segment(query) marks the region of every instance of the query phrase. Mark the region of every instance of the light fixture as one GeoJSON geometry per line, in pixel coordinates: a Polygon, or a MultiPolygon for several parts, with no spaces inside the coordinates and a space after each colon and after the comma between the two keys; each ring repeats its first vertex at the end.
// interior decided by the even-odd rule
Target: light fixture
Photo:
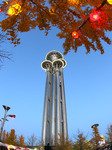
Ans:
{"type": "Polygon", "coordinates": [[[90,20],[93,21],[97,21],[100,17],[99,13],[100,12],[96,11],[90,14],[90,20]]]}
{"type": "Polygon", "coordinates": [[[107,1],[111,6],[112,4],[112,0],[107,0],[107,1]]]}
{"type": "Polygon", "coordinates": [[[15,4],[11,6],[10,5],[8,10],[7,13],[9,16],[16,15],[17,15],[22,12],[21,7],[21,5],[19,4],[15,4]]]}
{"type": "Polygon", "coordinates": [[[79,36],[78,32],[77,31],[73,31],[72,34],[73,39],[74,38],[78,38],[79,36]]]}

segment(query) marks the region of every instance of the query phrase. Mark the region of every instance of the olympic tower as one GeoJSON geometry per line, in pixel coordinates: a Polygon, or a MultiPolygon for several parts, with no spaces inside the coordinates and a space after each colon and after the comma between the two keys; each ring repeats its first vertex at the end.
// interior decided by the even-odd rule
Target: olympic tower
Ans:
{"type": "Polygon", "coordinates": [[[66,106],[65,96],[64,83],[63,73],[63,69],[66,65],[66,61],[63,59],[63,55],[60,52],[53,50],[46,55],[46,60],[42,62],[41,66],[46,72],[46,80],[45,91],[44,104],[43,117],[42,136],[42,144],[47,146],[48,142],[50,146],[55,146],[56,142],[57,143],[60,136],[63,135],[63,139],[64,141],[67,139],[68,135],[67,123],[66,106]]]}

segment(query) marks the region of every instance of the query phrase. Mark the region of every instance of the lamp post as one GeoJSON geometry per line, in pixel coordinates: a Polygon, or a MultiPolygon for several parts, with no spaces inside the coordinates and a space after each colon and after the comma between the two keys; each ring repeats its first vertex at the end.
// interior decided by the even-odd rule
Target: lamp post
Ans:
{"type": "Polygon", "coordinates": [[[0,134],[0,142],[2,139],[2,135],[3,129],[5,122],[5,121],[9,121],[7,119],[7,117],[15,118],[17,116],[13,115],[7,115],[7,113],[10,109],[10,107],[8,106],[2,105],[5,111],[4,117],[0,119],[1,123],[0,134]]]}
{"type": "Polygon", "coordinates": [[[98,125],[100,124],[95,124],[90,127],[92,128],[100,126],[98,125]]]}
{"type": "Polygon", "coordinates": [[[93,129],[93,138],[91,139],[93,144],[93,146],[95,150],[99,149],[99,145],[100,147],[99,143],[101,140],[101,136],[100,138],[99,132],[97,126],[98,128],[99,124],[94,124],[90,127],[93,129]]]}

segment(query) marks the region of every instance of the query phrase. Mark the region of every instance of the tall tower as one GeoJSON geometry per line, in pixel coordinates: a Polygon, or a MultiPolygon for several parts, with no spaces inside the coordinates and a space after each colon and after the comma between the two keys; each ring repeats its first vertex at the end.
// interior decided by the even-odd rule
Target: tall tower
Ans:
{"type": "Polygon", "coordinates": [[[46,80],[45,91],[44,104],[43,117],[42,136],[42,141],[43,145],[47,145],[48,143],[52,146],[55,145],[61,135],[63,135],[63,140],[65,141],[68,136],[67,122],[66,109],[65,93],[64,86],[63,69],[66,65],[66,61],[63,59],[63,55],[60,52],[53,50],[46,55],[46,60],[42,62],[41,66],[42,66],[43,70],[44,68],[46,72],[46,80]]]}

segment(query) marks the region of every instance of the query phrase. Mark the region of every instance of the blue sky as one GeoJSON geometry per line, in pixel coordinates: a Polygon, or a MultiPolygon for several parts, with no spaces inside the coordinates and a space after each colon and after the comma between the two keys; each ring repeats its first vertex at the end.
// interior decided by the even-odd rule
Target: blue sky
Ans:
{"type": "MultiPolygon", "coordinates": [[[[57,50],[63,53],[64,51],[62,46],[63,40],[57,39],[59,38],[55,36],[58,30],[54,28],[49,32],[48,36],[45,36],[43,31],[39,31],[37,27],[37,29],[24,33],[20,34],[21,40],[21,44],[14,48],[13,46],[6,41],[2,44],[2,48],[11,52],[12,54],[12,61],[6,60],[4,61],[4,65],[0,71],[0,118],[4,117],[3,116],[4,112],[2,105],[10,106],[9,114],[15,114],[17,118],[13,119],[9,118],[9,122],[6,122],[4,128],[6,131],[10,131],[10,129],[15,129],[17,135],[23,134],[26,138],[34,133],[39,139],[41,137],[42,129],[42,120],[44,99],[45,85],[46,75],[45,71],[41,68],[41,64],[45,59],[47,53],[52,50],[57,50]]],[[[68,121],[68,131],[70,139],[77,134],[78,129],[86,135],[92,133],[91,125],[95,123],[99,123],[99,130],[101,135],[106,133],[107,126],[112,123],[111,113],[112,115],[112,50],[112,45],[108,45],[103,42],[105,52],[102,56],[99,51],[95,52],[92,50],[90,54],[86,54],[85,47],[80,47],[75,54],[73,50],[63,57],[67,61],[67,65],[64,69],[65,95],[66,94],[67,117],[68,121]]],[[[111,33],[107,34],[111,37],[111,33]]]]}

